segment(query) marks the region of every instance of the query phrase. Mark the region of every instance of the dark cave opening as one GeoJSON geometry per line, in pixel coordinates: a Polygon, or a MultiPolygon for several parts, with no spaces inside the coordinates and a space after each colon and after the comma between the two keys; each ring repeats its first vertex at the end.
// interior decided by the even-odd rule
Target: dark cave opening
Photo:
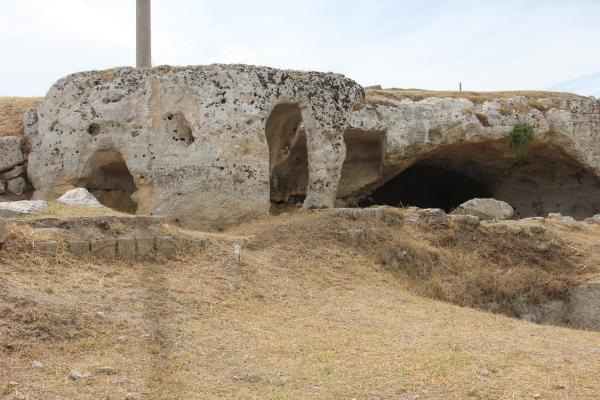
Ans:
{"type": "Polygon", "coordinates": [[[269,151],[270,191],[271,212],[275,213],[293,210],[301,207],[306,197],[309,176],[307,142],[306,133],[303,128],[301,110],[298,103],[280,104],[275,106],[266,123],[266,135],[269,151]]]}
{"type": "Polygon", "coordinates": [[[409,206],[415,206],[421,208],[439,208],[449,212],[464,202],[473,198],[481,198],[492,197],[492,193],[481,183],[463,174],[435,166],[418,164],[408,168],[371,193],[371,195],[362,201],[359,206],[364,207],[374,205],[387,205],[396,207],[409,206]]]}
{"type": "Polygon", "coordinates": [[[88,161],[83,176],[76,182],[76,186],[85,188],[98,199],[99,202],[112,209],[128,213],[135,214],[137,209],[137,203],[131,198],[137,189],[133,178],[122,156],[119,152],[112,150],[100,150],[93,154],[88,161]]]}

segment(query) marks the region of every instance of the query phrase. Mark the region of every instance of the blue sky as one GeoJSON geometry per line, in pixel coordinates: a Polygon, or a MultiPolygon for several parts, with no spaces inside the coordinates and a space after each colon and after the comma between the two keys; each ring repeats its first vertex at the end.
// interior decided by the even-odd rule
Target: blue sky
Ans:
{"type": "MultiPolygon", "coordinates": [[[[153,0],[153,63],[182,65],[237,62],[293,69],[341,72],[364,85],[380,84],[389,87],[453,90],[462,82],[465,90],[545,89],[574,91],[580,94],[600,96],[600,1],[528,1],[496,1],[306,0],[300,1],[245,0],[153,0]]],[[[0,95],[43,95],[57,79],[72,72],[135,64],[135,0],[2,0],[0,19],[0,95]]]]}

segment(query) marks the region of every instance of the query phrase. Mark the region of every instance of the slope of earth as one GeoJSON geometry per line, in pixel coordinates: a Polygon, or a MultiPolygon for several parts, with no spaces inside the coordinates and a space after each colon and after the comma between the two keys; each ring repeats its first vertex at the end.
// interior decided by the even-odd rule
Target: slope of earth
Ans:
{"type": "MultiPolygon", "coordinates": [[[[466,227],[455,224],[439,228],[405,222],[407,210],[398,210],[396,219],[360,220],[327,211],[273,217],[248,223],[218,235],[162,227],[181,240],[176,259],[166,260],[157,255],[150,260],[131,262],[76,259],[65,253],[43,256],[13,248],[0,252],[0,391],[6,398],[131,399],[527,399],[595,399],[600,391],[600,333],[537,325],[420,296],[424,295],[480,307],[474,288],[484,298],[494,292],[501,311],[510,315],[512,300],[521,295],[535,302],[563,296],[567,285],[597,274],[600,227],[589,225],[581,232],[559,222],[545,221],[535,235],[527,231],[533,222],[519,222],[522,232],[504,229],[501,224],[466,227]],[[402,268],[390,261],[398,248],[405,249],[407,262],[402,268]],[[71,369],[91,376],[75,381],[69,376],[71,369]],[[235,262],[234,245],[242,244],[241,263],[235,262]],[[204,241],[204,248],[190,246],[192,239],[204,241]],[[538,243],[546,243],[550,250],[539,253],[538,243]]],[[[25,229],[9,226],[11,240],[32,240],[25,229]]]]}
{"type": "Polygon", "coordinates": [[[27,110],[43,102],[43,98],[33,97],[0,97],[0,136],[23,136],[23,116],[27,110]]]}

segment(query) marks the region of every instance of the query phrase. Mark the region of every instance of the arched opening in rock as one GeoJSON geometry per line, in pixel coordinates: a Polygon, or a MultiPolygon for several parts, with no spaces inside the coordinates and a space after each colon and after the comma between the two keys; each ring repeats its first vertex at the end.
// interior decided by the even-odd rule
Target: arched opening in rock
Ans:
{"type": "Polygon", "coordinates": [[[431,153],[396,175],[391,173],[370,187],[371,191],[362,196],[359,206],[378,204],[442,208],[449,211],[468,199],[476,197],[493,197],[511,204],[519,217],[544,216],[551,212],[558,212],[578,218],[585,218],[600,212],[600,179],[567,154],[559,147],[551,143],[537,143],[531,146],[526,156],[515,160],[505,140],[480,143],[451,145],[431,153]]]}
{"type": "Polygon", "coordinates": [[[381,131],[374,131],[349,130],[344,133],[344,139],[346,147],[346,156],[343,165],[337,195],[338,200],[337,205],[343,204],[348,202],[350,197],[358,190],[378,180],[380,176],[381,172],[385,132],[381,131]]]}
{"type": "Polygon", "coordinates": [[[137,209],[137,204],[131,197],[137,190],[132,176],[121,154],[114,150],[101,150],[94,153],[87,162],[81,178],[75,182],[76,186],[85,188],[91,193],[104,205],[110,208],[120,211],[134,214],[137,209]]]}
{"type": "Polygon", "coordinates": [[[306,134],[302,124],[302,118],[300,106],[296,103],[276,105],[266,122],[266,136],[269,149],[270,192],[271,212],[284,211],[301,207],[306,197],[309,171],[308,166],[308,156],[306,134]]]}

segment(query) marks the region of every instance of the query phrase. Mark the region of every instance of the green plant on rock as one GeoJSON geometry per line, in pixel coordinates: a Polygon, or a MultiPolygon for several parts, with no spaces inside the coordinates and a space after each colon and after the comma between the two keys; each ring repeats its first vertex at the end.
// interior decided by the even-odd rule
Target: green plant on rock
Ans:
{"type": "Polygon", "coordinates": [[[526,123],[522,123],[524,124],[519,124],[514,127],[509,137],[509,143],[512,151],[513,157],[518,158],[526,155],[528,151],[529,145],[533,142],[534,138],[534,134],[533,127],[526,123]]]}

